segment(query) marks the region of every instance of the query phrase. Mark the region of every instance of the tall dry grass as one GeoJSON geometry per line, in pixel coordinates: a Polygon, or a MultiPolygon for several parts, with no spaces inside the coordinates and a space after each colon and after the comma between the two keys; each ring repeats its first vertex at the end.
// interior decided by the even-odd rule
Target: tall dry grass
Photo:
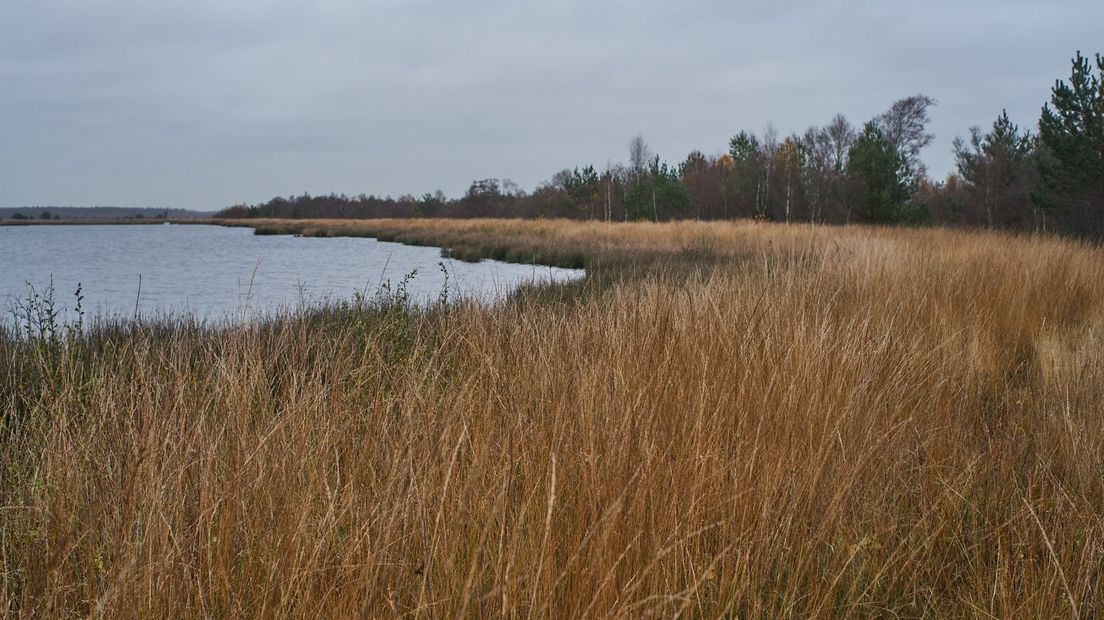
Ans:
{"type": "Polygon", "coordinates": [[[231,329],[161,326],[116,327],[57,344],[0,337],[3,484],[0,490],[0,605],[9,615],[159,617],[313,616],[710,617],[1097,617],[1104,580],[1104,256],[1099,249],[1067,241],[948,232],[723,224],[618,225],[479,221],[309,224],[361,235],[382,229],[472,252],[509,248],[581,256],[594,272],[581,291],[527,290],[506,304],[404,312],[389,308],[346,308],[231,329]],[[600,264],[632,265],[635,256],[647,267],[602,282],[600,264]]]}

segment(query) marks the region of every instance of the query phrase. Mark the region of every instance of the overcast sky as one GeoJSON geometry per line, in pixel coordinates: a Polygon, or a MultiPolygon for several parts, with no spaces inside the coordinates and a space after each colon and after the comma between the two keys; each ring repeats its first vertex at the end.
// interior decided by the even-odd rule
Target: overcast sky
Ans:
{"type": "Polygon", "coordinates": [[[923,154],[934,177],[952,169],[951,140],[973,125],[989,126],[1003,107],[1019,124],[1033,127],[1055,79],[1067,77],[1074,51],[1104,52],[1104,1],[977,1],[613,2],[562,0],[537,4],[500,1],[388,0],[193,0],[169,3],[155,0],[1,0],[0,13],[0,206],[69,205],[160,206],[207,210],[294,193],[419,194],[438,189],[455,198],[476,178],[506,177],[529,189],[566,166],[626,160],[627,141],[639,132],[662,158],[677,163],[692,149],[719,155],[733,134],[743,129],[759,132],[771,121],[783,135],[827,122],[839,111],[858,126],[903,96],[922,93],[938,99],[931,127],[937,139],[923,154]]]}

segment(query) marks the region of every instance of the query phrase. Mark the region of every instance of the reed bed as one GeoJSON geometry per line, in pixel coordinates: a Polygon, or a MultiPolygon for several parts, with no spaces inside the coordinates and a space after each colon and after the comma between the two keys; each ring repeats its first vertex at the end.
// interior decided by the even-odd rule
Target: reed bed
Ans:
{"type": "Polygon", "coordinates": [[[103,326],[59,340],[8,333],[0,338],[0,611],[11,616],[210,617],[1099,617],[1104,611],[1104,254],[1096,247],[1058,239],[944,231],[739,224],[611,224],[480,220],[283,223],[319,234],[360,234],[443,245],[469,256],[528,253],[553,264],[576,255],[591,273],[581,286],[525,289],[503,304],[410,308],[388,304],[350,304],[255,324],[216,328],[186,324],[103,326]]]}

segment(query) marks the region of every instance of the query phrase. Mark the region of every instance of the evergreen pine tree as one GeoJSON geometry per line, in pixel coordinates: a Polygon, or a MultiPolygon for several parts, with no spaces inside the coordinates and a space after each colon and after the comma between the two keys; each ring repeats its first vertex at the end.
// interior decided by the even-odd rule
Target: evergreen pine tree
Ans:
{"type": "Polygon", "coordinates": [[[912,176],[906,159],[875,123],[867,123],[848,154],[847,173],[856,190],[857,211],[868,221],[874,223],[891,223],[907,218],[906,202],[912,193],[909,180],[912,176]]]}
{"type": "Polygon", "coordinates": [[[1058,80],[1052,90],[1051,102],[1043,108],[1039,124],[1039,137],[1042,152],[1039,161],[1040,186],[1034,197],[1037,204],[1063,221],[1067,229],[1084,234],[1099,236],[1104,233],[1104,57],[1096,56],[1097,75],[1093,74],[1091,63],[1078,52],[1072,63],[1071,75],[1068,84],[1058,80]]]}

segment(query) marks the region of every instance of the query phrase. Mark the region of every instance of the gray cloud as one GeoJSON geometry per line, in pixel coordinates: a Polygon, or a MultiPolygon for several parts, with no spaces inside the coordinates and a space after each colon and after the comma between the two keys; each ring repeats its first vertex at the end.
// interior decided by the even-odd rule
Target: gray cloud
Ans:
{"type": "Polygon", "coordinates": [[[938,139],[923,155],[936,176],[950,171],[950,141],[973,125],[989,125],[1003,107],[1022,125],[1033,126],[1054,80],[1066,76],[1073,51],[1099,52],[1104,7],[1097,2],[931,2],[922,6],[897,1],[701,2],[683,3],[563,1],[536,6],[513,2],[290,0],[176,3],[130,0],[9,0],[0,7],[0,205],[45,204],[155,205],[207,209],[301,191],[394,194],[441,190],[458,196],[475,177],[509,177],[530,188],[563,166],[623,160],[627,140],[639,131],[664,158],[677,162],[693,148],[716,154],[739,129],[760,130],[770,121],[783,133],[799,132],[842,111],[857,125],[885,109],[895,99],[919,92],[938,98],[932,128],[938,139]]]}

